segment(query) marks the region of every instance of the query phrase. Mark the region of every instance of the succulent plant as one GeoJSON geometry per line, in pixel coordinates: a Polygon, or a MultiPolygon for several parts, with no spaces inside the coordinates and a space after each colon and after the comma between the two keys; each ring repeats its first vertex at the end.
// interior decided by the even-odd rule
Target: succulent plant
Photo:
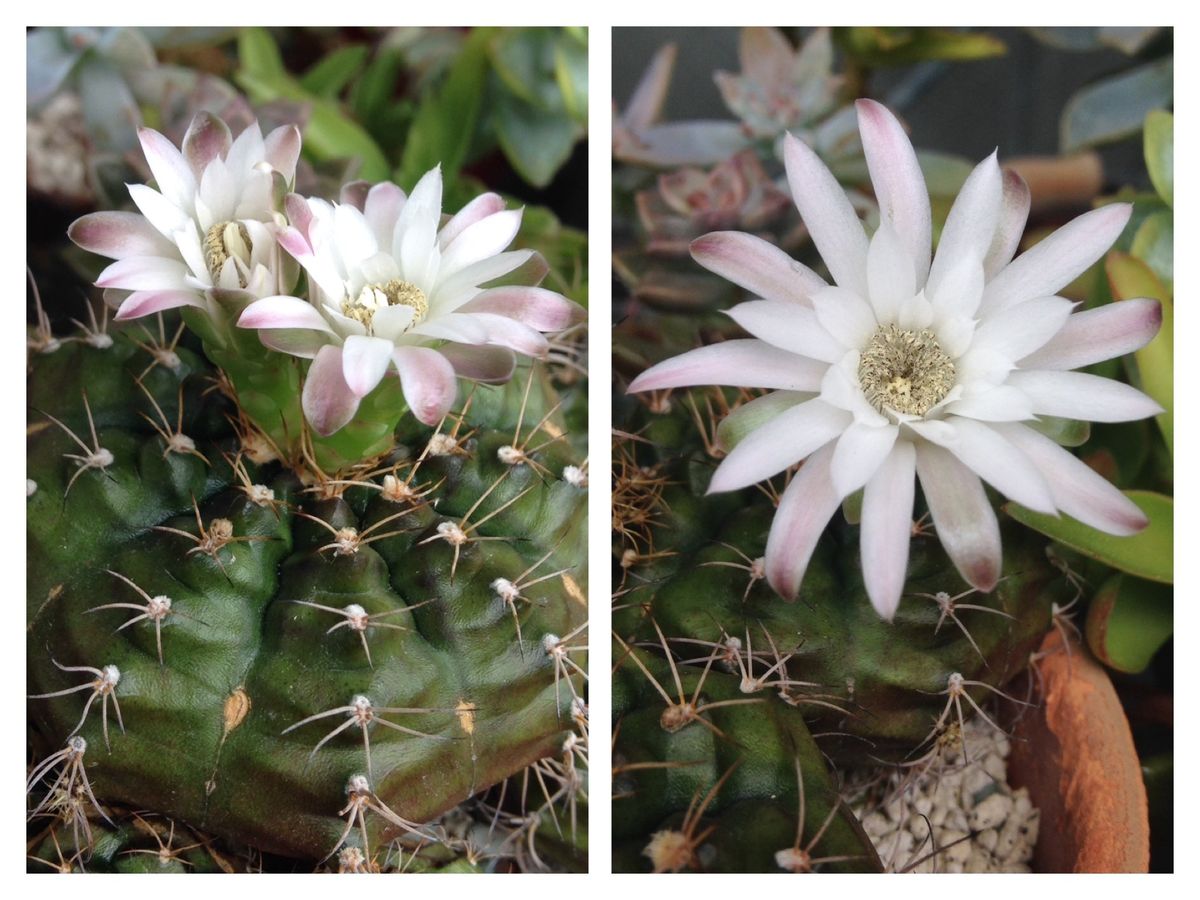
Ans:
{"type": "MultiPolygon", "coordinates": [[[[586,798],[586,385],[571,338],[540,339],[524,363],[480,333],[459,337],[457,363],[506,361],[487,381],[438,384],[438,415],[405,404],[425,382],[380,372],[342,421],[320,433],[300,395],[318,365],[269,348],[233,318],[257,293],[234,265],[247,261],[246,241],[274,240],[274,224],[252,234],[235,220],[215,230],[224,252],[199,261],[234,284],[223,289],[189,273],[159,309],[145,310],[126,297],[123,316],[158,315],[158,331],[139,323],[93,324],[81,335],[57,335],[43,315],[29,340],[28,677],[32,765],[28,784],[37,858],[50,865],[124,870],[157,854],[155,867],[235,868],[329,865],[348,870],[486,869],[502,858],[524,868],[579,869],[587,864],[580,810],[586,798]]],[[[116,271],[146,266],[136,249],[150,247],[174,273],[173,248],[128,213],[99,215],[73,234],[120,257],[116,271]],[[119,229],[137,230],[123,245],[119,229]]],[[[162,190],[185,168],[178,151],[159,135],[142,133],[162,190]]],[[[226,130],[208,158],[221,162],[230,151],[226,130]]],[[[288,300],[304,305],[320,296],[311,284],[288,300]]],[[[443,360],[440,340],[419,350],[443,360]]],[[[338,206],[340,221],[359,212],[352,204],[338,206]]],[[[458,303],[489,292],[465,287],[458,303]]],[[[436,231],[440,218],[436,205],[424,214],[436,231]]],[[[504,309],[480,320],[495,326],[504,309]]]]}

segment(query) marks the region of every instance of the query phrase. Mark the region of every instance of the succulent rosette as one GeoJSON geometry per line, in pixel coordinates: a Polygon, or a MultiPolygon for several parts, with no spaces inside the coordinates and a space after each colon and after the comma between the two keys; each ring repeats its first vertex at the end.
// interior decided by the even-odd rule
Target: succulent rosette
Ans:
{"type": "Polygon", "coordinates": [[[991,155],[975,168],[955,200],[934,255],[929,197],[913,148],[895,116],[871,100],[857,102],[860,134],[881,214],[880,227],[869,237],[841,187],[811,149],[791,135],[784,141],[787,176],[797,207],[832,278],[832,284],[769,243],[748,234],[720,231],[698,238],[691,247],[695,261],[759,297],[727,311],[752,337],[703,347],[657,364],[633,381],[631,392],[711,384],[765,389],[771,392],[734,410],[720,430],[731,449],[714,474],[709,492],[738,490],[802,463],[781,497],[766,546],[766,579],[781,596],[795,598],[819,537],[844,498],[862,489],[862,565],[869,598],[880,615],[890,620],[899,604],[905,580],[917,479],[938,535],[963,579],[983,593],[994,589],[1001,572],[1001,531],[984,482],[1011,500],[1045,514],[1066,514],[1106,533],[1128,536],[1146,526],[1146,517],[1123,493],[1036,428],[1043,416],[1120,423],[1160,413],[1159,404],[1127,384],[1072,370],[1128,353],[1150,342],[1162,321],[1158,302],[1134,298],[1083,311],[1057,293],[1093,264],[1115,242],[1132,213],[1128,204],[1110,204],[1079,216],[1014,259],[1029,211],[1029,189],[991,155]]]}
{"type": "Polygon", "coordinates": [[[301,399],[305,416],[320,435],[335,433],[353,418],[361,401],[395,368],[409,409],[422,422],[435,425],[450,408],[457,394],[456,376],[492,383],[506,381],[514,371],[515,353],[543,358],[550,346],[543,332],[561,331],[582,318],[583,309],[557,293],[534,286],[482,287],[514,272],[535,255],[531,250],[506,250],[519,232],[522,210],[507,210],[498,194],[482,194],[442,224],[442,176],[438,168],[424,174],[409,196],[395,184],[359,185],[343,193],[341,204],[290,195],[284,203],[290,225],[279,232],[279,243],[308,273],[308,299],[278,294],[249,304],[237,324],[258,330],[267,347],[311,360],[301,399]]]}
{"type": "Polygon", "coordinates": [[[141,184],[128,185],[130,196],[140,212],[106,211],[85,215],[70,226],[69,237],[82,248],[116,260],[101,273],[96,283],[119,301],[117,319],[131,319],[178,307],[197,307],[214,313],[214,291],[233,291],[260,297],[284,291],[285,266],[273,232],[279,220],[279,187],[293,183],[302,136],[294,125],[279,127],[265,137],[254,122],[234,138],[225,122],[203,111],[193,118],[180,149],[153,128],[138,128],[138,137],[157,189],[141,184]]]}

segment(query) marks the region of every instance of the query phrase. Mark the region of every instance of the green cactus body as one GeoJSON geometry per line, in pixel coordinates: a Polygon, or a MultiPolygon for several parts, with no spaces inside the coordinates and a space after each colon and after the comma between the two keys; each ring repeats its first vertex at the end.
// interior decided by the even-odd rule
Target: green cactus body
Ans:
{"type": "MultiPolygon", "coordinates": [[[[542,638],[576,632],[586,620],[585,488],[562,480],[562,469],[581,460],[582,437],[567,434],[550,376],[521,369],[508,386],[464,389],[466,412],[451,453],[423,457],[408,485],[419,496],[393,503],[379,474],[349,473],[356,485],[305,484],[279,463],[230,465],[241,448],[230,420],[238,410],[208,382],[214,372],[193,351],[180,347],[180,369],[154,368],[135,386],[148,357],[122,333],[107,350],[73,342],[31,359],[28,478],[37,486],[28,498],[28,687],[31,695],[54,693],[85,682],[88,676],[55,666],[117,666],[121,676],[111,698],[95,697],[79,732],[88,742],[82,768],[98,801],[126,829],[120,810],[147,810],[232,845],[315,862],[339,848],[348,778],[367,773],[376,798],[402,819],[425,823],[543,758],[558,756],[576,726],[572,698],[583,695],[583,678],[556,664],[542,638]],[[526,383],[532,377],[520,438],[550,414],[529,445],[542,444],[551,429],[559,438],[521,462],[505,463],[496,449],[513,443],[526,383]],[[78,469],[66,455],[81,448],[47,417],[53,416],[91,444],[85,391],[98,444],[113,455],[109,465],[78,469]],[[183,384],[182,432],[194,441],[194,452],[171,452],[140,413],[158,421],[151,396],[173,431],[183,384]],[[171,598],[170,611],[157,622],[130,608],[95,609],[115,602],[148,607],[136,589],[171,598]],[[370,767],[353,703],[369,697],[370,767]],[[522,586],[546,574],[507,603],[492,585],[500,577],[522,586]],[[456,547],[444,538],[447,524],[460,525],[469,539],[456,547]],[[358,630],[342,610],[358,607],[370,619],[358,630]],[[340,712],[292,727],[331,709],[340,712]]],[[[36,760],[62,748],[91,692],[28,701],[36,760]]],[[[403,479],[428,445],[434,430],[405,420],[394,453],[376,466],[403,479]]],[[[159,864],[147,856],[97,855],[110,832],[92,811],[97,867],[159,864]]],[[[371,851],[405,830],[368,810],[371,851]]],[[[571,650],[573,661],[585,667],[584,650],[571,650]]],[[[360,843],[354,827],[346,846],[360,843]]]]}
{"type": "MultiPolygon", "coordinates": [[[[810,562],[798,602],[783,602],[767,584],[760,566],[775,506],[757,489],[704,496],[716,460],[704,440],[705,411],[744,401],[735,391],[676,393],[651,409],[618,399],[618,429],[637,438],[617,441],[616,467],[614,631],[622,641],[615,644],[615,764],[637,763],[615,791],[614,827],[619,871],[648,870],[647,849],[660,830],[678,826],[694,797],[703,795],[736,760],[743,761],[714,798],[703,822],[713,828],[689,867],[704,871],[780,871],[790,858],[773,856],[797,838],[796,758],[801,759],[808,799],[803,844],[822,834],[810,858],[838,857],[820,870],[878,870],[880,861],[850,812],[841,808],[821,833],[838,791],[831,765],[848,767],[915,760],[957,721],[950,680],[959,673],[970,698],[981,704],[1025,666],[1051,624],[1051,602],[1069,599],[1064,580],[1046,559],[1044,542],[1017,527],[1004,527],[1004,576],[993,594],[960,596],[957,600],[999,612],[956,609],[957,622],[944,617],[936,597],[953,598],[967,590],[934,534],[916,534],[912,539],[904,601],[891,624],[879,618],[866,597],[859,556],[859,529],[836,514],[810,562]],[[687,697],[703,677],[701,722],[669,734],[656,720],[666,704],[646,675],[626,656],[629,645],[670,696],[677,694],[665,656],[669,647],[687,697]],[[702,706],[724,699],[759,701],[705,710],[702,706]]],[[[959,697],[964,717],[975,713],[968,698],[959,697]]]]}

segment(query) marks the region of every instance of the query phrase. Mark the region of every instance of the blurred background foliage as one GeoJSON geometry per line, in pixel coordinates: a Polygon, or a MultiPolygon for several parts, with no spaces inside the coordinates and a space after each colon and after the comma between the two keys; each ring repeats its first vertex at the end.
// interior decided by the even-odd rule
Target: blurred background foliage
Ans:
{"type": "Polygon", "coordinates": [[[1114,249],[1061,293],[1085,308],[1142,296],[1161,301],[1164,321],[1159,337],[1135,354],[1088,369],[1141,387],[1167,410],[1156,419],[1105,426],[1059,420],[1043,424],[1047,433],[1121,488],[1149,515],[1151,526],[1134,538],[1116,540],[1066,518],[1049,518],[1007,503],[1005,513],[1046,537],[1050,560],[1078,580],[1080,597],[1068,612],[1091,652],[1109,668],[1132,726],[1150,799],[1154,871],[1172,870],[1173,679],[1173,31],[1161,27],[1012,28],[960,29],[853,27],[830,29],[628,28],[614,34],[614,371],[618,396],[630,377],[665,356],[741,333],[721,312],[738,299],[736,288],[692,262],[687,244],[704,232],[728,229],[755,232],[810,265],[820,266],[784,179],[778,144],[785,129],[809,143],[837,175],[870,232],[879,222],[855,129],[853,100],[868,96],[887,104],[909,126],[931,194],[935,241],[955,195],[974,164],[998,146],[1001,164],[1020,173],[1031,187],[1032,209],[1022,250],[1091,207],[1119,200],[1133,203],[1133,217],[1114,249]]]}
{"type": "Polygon", "coordinates": [[[149,178],[136,141],[138,124],[159,129],[178,144],[194,114],[203,108],[223,117],[235,133],[257,118],[265,131],[284,122],[298,122],[304,134],[303,157],[295,188],[301,193],[336,198],[340,185],[352,179],[392,180],[408,191],[425,171],[440,163],[445,181],[444,211],[454,212],[486,187],[527,208],[519,244],[540,250],[550,263],[555,287],[586,303],[586,217],[587,31],[583,28],[71,28],[36,28],[27,33],[28,174],[30,258],[43,295],[53,306],[56,254],[65,252],[65,227],[82,211],[129,206],[125,183],[149,178]]]}

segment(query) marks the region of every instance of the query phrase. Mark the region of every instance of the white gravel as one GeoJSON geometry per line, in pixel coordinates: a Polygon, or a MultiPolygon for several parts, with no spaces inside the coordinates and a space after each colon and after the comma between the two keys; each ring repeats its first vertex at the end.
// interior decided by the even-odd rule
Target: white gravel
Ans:
{"type": "Polygon", "coordinates": [[[847,782],[864,786],[861,795],[851,803],[887,868],[894,872],[1029,872],[1038,834],[1039,812],[1033,807],[1025,787],[1014,791],[1006,781],[1009,739],[977,718],[966,724],[966,743],[971,762],[964,767],[961,749],[953,748],[942,761],[929,757],[925,763],[880,777],[880,771],[852,773],[847,782]]]}

